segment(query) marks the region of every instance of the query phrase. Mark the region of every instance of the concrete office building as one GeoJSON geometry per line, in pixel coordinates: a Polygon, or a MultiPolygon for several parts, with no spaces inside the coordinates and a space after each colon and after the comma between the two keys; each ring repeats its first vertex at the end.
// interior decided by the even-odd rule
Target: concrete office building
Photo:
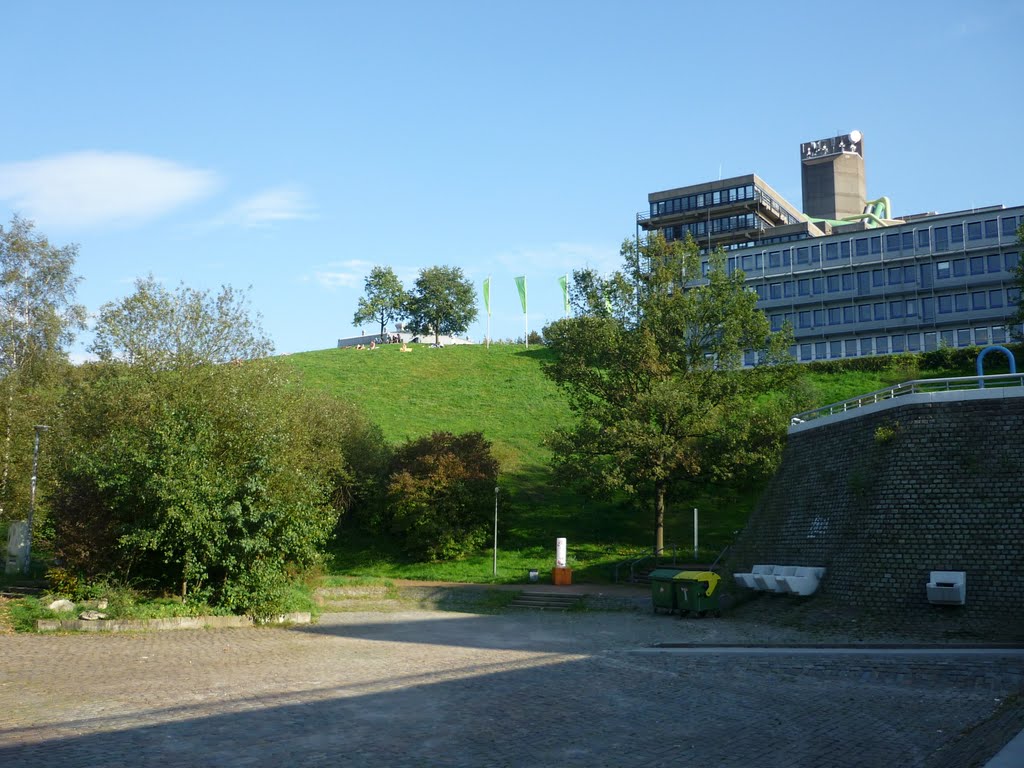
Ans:
{"type": "Polygon", "coordinates": [[[1012,275],[1020,258],[1016,232],[1024,217],[1024,207],[997,206],[946,213],[925,213],[893,218],[888,199],[867,200],[862,135],[855,132],[800,145],[804,212],[798,210],[754,174],[649,194],[649,210],[637,214],[637,230],[661,231],[669,241],[691,234],[705,253],[720,247],[727,251],[729,270],[741,269],[776,331],[789,321],[795,334],[794,355],[801,361],[938,349],[940,345],[967,347],[1008,341],[1007,319],[1014,313],[1019,294],[1012,275]]]}

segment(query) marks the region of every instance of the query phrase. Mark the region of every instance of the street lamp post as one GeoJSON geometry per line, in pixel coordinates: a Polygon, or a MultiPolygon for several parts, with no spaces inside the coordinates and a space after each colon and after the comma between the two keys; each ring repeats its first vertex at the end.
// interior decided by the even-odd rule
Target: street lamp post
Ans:
{"type": "Polygon", "coordinates": [[[494,535],[493,560],[493,575],[497,576],[497,552],[498,530],[498,501],[500,488],[496,486],[495,490],[494,535]]]}
{"type": "Polygon", "coordinates": [[[27,531],[28,544],[23,569],[23,574],[28,575],[31,561],[31,552],[33,525],[37,480],[38,458],[39,452],[40,436],[41,432],[47,431],[50,427],[47,425],[34,425],[34,442],[30,497],[30,503],[28,519],[28,533],[27,531]]]}

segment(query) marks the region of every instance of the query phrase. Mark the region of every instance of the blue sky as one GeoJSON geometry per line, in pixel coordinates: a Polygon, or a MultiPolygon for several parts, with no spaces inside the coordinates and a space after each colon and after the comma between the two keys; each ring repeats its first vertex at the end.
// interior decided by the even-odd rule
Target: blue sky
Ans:
{"type": "MultiPolygon", "coordinates": [[[[19,212],[58,244],[79,244],[80,301],[91,311],[130,292],[134,278],[151,273],[171,285],[246,287],[279,353],[323,349],[355,331],[351,319],[366,275],[374,264],[391,265],[409,287],[420,268],[442,264],[459,266],[475,284],[492,275],[492,337],[519,337],[525,328],[513,277],[527,275],[531,330],[561,316],[558,276],[581,266],[612,270],[649,192],[753,171],[799,206],[799,143],[858,129],[864,133],[869,197],[890,195],[897,215],[1024,202],[1024,152],[1021,148],[1024,6],[1014,2],[904,2],[877,9],[847,4],[555,2],[211,2],[125,2],[14,3],[4,9],[4,118],[0,123],[0,221],[19,212]]],[[[482,316],[468,331],[477,340],[485,335],[482,316]]],[[[74,349],[80,354],[90,340],[85,333],[74,349]]]]}

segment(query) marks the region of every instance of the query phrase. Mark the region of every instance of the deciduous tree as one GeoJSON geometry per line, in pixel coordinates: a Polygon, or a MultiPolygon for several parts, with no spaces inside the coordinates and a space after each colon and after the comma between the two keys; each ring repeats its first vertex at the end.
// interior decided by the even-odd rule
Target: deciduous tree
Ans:
{"type": "Polygon", "coordinates": [[[409,297],[397,276],[390,267],[374,266],[364,282],[364,296],[360,298],[353,319],[353,325],[360,326],[371,321],[380,324],[380,335],[384,337],[388,323],[404,318],[409,297]]]}
{"type": "Polygon", "coordinates": [[[475,291],[471,282],[465,278],[460,267],[436,266],[420,270],[409,304],[408,315],[409,319],[408,328],[414,332],[434,335],[435,343],[439,342],[439,335],[453,335],[465,332],[478,315],[475,291]]]}
{"type": "Polygon", "coordinates": [[[543,332],[556,357],[544,372],[565,391],[577,423],[557,433],[552,442],[557,472],[567,480],[585,488],[651,494],[654,510],[654,543],[656,552],[663,550],[666,500],[680,485],[731,479],[772,468],[785,429],[787,408],[770,394],[786,390],[796,373],[788,352],[789,334],[770,333],[768,321],[756,306],[757,296],[745,287],[742,272],[728,273],[722,253],[710,256],[707,275],[702,277],[700,253],[693,240],[669,242],[654,234],[645,243],[627,239],[622,248],[624,268],[606,279],[587,271],[575,274],[573,298],[576,316],[547,325],[543,332]],[[753,352],[761,362],[752,370],[742,370],[744,352],[753,352]]]}

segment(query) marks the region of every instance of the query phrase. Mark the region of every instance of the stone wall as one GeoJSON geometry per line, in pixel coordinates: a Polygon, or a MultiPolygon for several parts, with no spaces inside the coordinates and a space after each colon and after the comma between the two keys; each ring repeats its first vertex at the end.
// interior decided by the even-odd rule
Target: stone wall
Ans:
{"type": "Polygon", "coordinates": [[[1017,389],[911,395],[820,422],[803,423],[791,430],[781,466],[730,553],[729,572],[747,571],[755,563],[824,566],[828,571],[819,591],[846,605],[906,614],[943,612],[963,621],[997,622],[1010,617],[1019,622],[1024,613],[1024,392],[1017,389]],[[925,587],[931,570],[967,571],[967,604],[962,607],[938,607],[928,604],[925,587]]]}

